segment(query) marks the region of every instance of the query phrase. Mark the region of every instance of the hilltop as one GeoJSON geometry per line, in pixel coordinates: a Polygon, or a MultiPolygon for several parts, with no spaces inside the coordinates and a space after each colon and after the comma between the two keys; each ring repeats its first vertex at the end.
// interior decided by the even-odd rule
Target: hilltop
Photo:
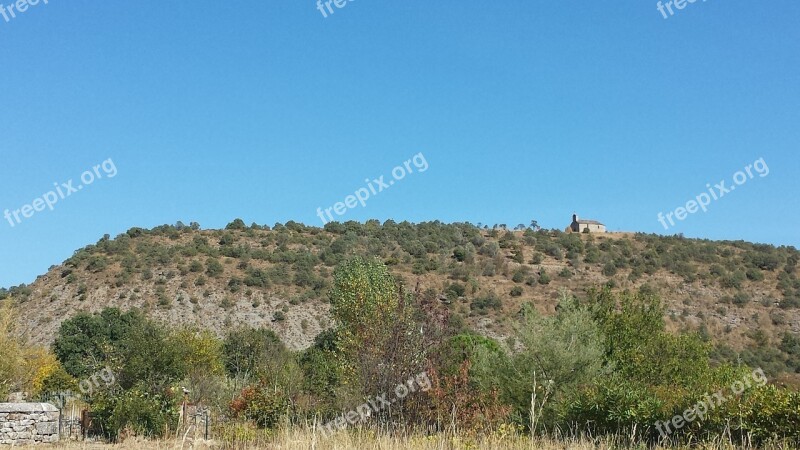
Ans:
{"type": "Polygon", "coordinates": [[[796,268],[800,255],[796,249],[736,241],[713,241],[631,233],[578,234],[551,230],[488,230],[468,224],[369,222],[328,223],[323,229],[292,222],[272,226],[246,225],[238,218],[223,230],[203,230],[197,225],[165,225],[149,230],[134,228],[114,238],[107,235],[47,272],[30,285],[0,290],[0,301],[11,302],[20,312],[30,342],[49,345],[62,321],[81,311],[97,312],[107,307],[140,308],[150,317],[172,326],[189,325],[210,329],[219,334],[242,325],[271,327],[291,349],[307,348],[319,332],[331,326],[327,293],[334,267],[352,255],[373,256],[383,261],[406,288],[444,303],[464,326],[500,340],[509,335],[515,318],[526,301],[545,313],[554,313],[560,289],[581,296],[588,288],[607,284],[615,290],[644,290],[659,294],[666,306],[665,320],[670,331],[695,331],[716,348],[716,359],[740,359],[774,373],[798,371],[800,362],[792,347],[800,328],[800,285],[796,268]]]}

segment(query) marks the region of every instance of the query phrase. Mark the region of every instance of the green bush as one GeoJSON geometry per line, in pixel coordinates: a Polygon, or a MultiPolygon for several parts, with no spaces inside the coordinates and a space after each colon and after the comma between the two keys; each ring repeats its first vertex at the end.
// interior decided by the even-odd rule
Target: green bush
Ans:
{"type": "MultiPolygon", "coordinates": [[[[222,347],[223,360],[224,366],[230,376],[236,379],[258,380],[278,371],[277,368],[286,363],[291,357],[290,353],[283,343],[273,331],[265,328],[249,328],[245,327],[230,331],[225,337],[222,347]]],[[[275,313],[282,313],[280,310],[275,313]]]]}
{"type": "Polygon", "coordinates": [[[543,285],[547,285],[551,282],[551,278],[550,277],[547,273],[545,269],[541,269],[539,274],[538,283],[543,285]]]}
{"type": "Polygon", "coordinates": [[[616,266],[613,262],[608,262],[610,263],[605,264],[602,270],[602,274],[609,277],[616,275],[617,271],[617,267],[616,266]]]}
{"type": "Polygon", "coordinates": [[[491,308],[497,310],[501,308],[502,304],[501,300],[493,293],[489,293],[491,294],[484,295],[473,300],[470,306],[474,310],[484,311],[491,308]]]}
{"type": "Polygon", "coordinates": [[[206,263],[206,274],[211,277],[217,277],[223,273],[224,269],[221,263],[216,259],[209,258],[206,263]]]}
{"type": "Polygon", "coordinates": [[[243,281],[246,286],[253,287],[260,287],[265,288],[270,285],[269,276],[267,272],[263,270],[251,268],[247,272],[247,274],[243,281]]]}
{"type": "Polygon", "coordinates": [[[272,386],[262,384],[245,388],[234,401],[230,404],[230,410],[233,417],[243,417],[254,422],[258,426],[264,428],[275,428],[284,418],[288,416],[290,405],[290,400],[287,395],[283,391],[272,386]]]}
{"type": "Polygon", "coordinates": [[[446,295],[451,299],[455,299],[456,298],[465,296],[466,292],[466,288],[463,284],[457,283],[450,283],[445,290],[446,295]]]}
{"type": "Polygon", "coordinates": [[[119,432],[126,429],[143,436],[162,437],[164,432],[177,427],[179,411],[178,397],[158,393],[154,394],[147,390],[138,387],[116,395],[102,394],[93,400],[92,408],[93,416],[92,426],[95,433],[102,434],[111,439],[116,439],[119,432]]]}

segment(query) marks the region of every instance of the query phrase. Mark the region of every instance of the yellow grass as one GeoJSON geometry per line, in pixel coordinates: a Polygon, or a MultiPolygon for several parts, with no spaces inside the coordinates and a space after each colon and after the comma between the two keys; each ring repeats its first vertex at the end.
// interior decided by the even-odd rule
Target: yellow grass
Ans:
{"type": "MultiPolygon", "coordinates": [[[[236,443],[197,439],[182,436],[171,440],[149,440],[138,438],[129,438],[125,442],[114,444],[83,442],[62,442],[48,448],[71,450],[129,450],[152,449],[160,450],[211,449],[340,450],[356,449],[361,450],[497,450],[501,449],[520,450],[611,450],[634,449],[649,450],[685,448],[715,450],[749,449],[754,447],[738,445],[728,442],[720,442],[689,447],[649,447],[641,443],[632,445],[623,443],[624,439],[606,438],[592,439],[588,438],[555,440],[551,439],[532,439],[528,436],[512,435],[505,436],[497,435],[473,437],[443,434],[428,436],[419,435],[401,436],[367,430],[352,430],[338,433],[326,438],[300,427],[292,427],[270,434],[262,432],[254,436],[248,435],[248,442],[236,443]]],[[[769,450],[789,450],[791,446],[776,444],[762,447],[769,450]]]]}

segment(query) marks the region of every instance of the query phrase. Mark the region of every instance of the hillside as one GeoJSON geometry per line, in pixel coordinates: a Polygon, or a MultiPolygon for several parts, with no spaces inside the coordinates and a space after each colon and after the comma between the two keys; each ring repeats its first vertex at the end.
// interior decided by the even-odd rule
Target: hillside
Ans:
{"type": "Polygon", "coordinates": [[[197,224],[158,227],[152,230],[134,228],[112,239],[107,235],[41,276],[31,285],[0,290],[0,300],[13,303],[21,311],[31,342],[49,345],[62,321],[81,311],[99,311],[106,307],[141,308],[151,317],[173,326],[190,325],[211,329],[219,334],[242,325],[271,327],[292,349],[306,348],[318,333],[329,326],[327,292],[334,267],[352,254],[375,256],[384,261],[409,290],[418,289],[424,295],[440,299],[468,327],[495,338],[507,337],[522,303],[531,302],[542,312],[554,312],[558,291],[565,289],[580,296],[589,287],[608,284],[616,290],[649,290],[658,293],[666,305],[665,320],[672,331],[696,331],[717,346],[716,357],[730,359],[739,357],[774,373],[798,371],[800,363],[791,349],[800,330],[800,288],[796,265],[800,255],[795,248],[735,242],[721,242],[629,233],[569,234],[558,231],[513,231],[481,229],[469,224],[366,222],[329,223],[324,229],[294,223],[247,227],[238,219],[223,230],[201,230],[197,224]]]}

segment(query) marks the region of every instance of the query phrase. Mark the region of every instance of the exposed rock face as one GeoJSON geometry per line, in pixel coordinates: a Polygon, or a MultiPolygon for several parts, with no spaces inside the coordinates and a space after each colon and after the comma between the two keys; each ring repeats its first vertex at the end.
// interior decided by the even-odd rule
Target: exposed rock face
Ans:
{"type": "Polygon", "coordinates": [[[52,405],[44,403],[0,403],[0,445],[29,445],[41,443],[56,443],[59,439],[59,410],[52,405]]]}

